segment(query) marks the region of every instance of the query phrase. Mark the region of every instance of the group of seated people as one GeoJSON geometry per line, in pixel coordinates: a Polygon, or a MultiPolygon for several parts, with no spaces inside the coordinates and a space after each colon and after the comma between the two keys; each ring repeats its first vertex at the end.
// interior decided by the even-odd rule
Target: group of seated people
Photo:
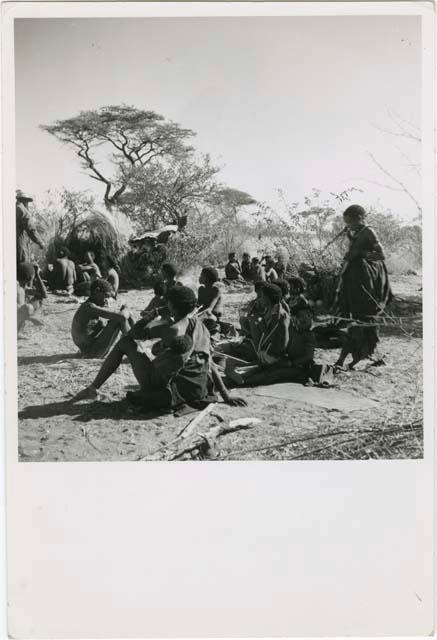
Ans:
{"type": "Polygon", "coordinates": [[[280,258],[276,260],[268,255],[260,259],[256,256],[251,258],[250,253],[243,253],[241,265],[234,251],[228,254],[228,261],[225,267],[225,280],[230,282],[235,281],[257,282],[260,281],[273,282],[289,275],[292,275],[287,264],[280,258]]]}
{"type": "MultiPolygon", "coordinates": [[[[67,248],[61,247],[57,252],[55,262],[48,267],[47,280],[49,288],[56,293],[80,296],[90,296],[90,284],[96,280],[102,278],[102,268],[95,262],[95,255],[92,251],[88,251],[81,262],[76,263],[71,259],[67,248]]],[[[119,287],[119,281],[118,266],[116,260],[110,256],[106,256],[104,266],[105,278],[111,285],[113,292],[113,297],[116,299],[119,287]]]]}
{"type": "Polygon", "coordinates": [[[141,319],[136,322],[126,304],[117,311],[109,310],[107,303],[112,294],[109,282],[97,278],[91,285],[91,296],[77,310],[72,322],[72,338],[84,358],[106,358],[93,382],[74,397],[72,402],[99,397],[99,389],[118,368],[125,355],[141,388],[139,392],[127,394],[131,401],[147,407],[173,409],[182,404],[198,406],[213,397],[217,390],[226,402],[232,404],[245,404],[241,398],[232,398],[226,388],[231,386],[269,384],[282,381],[295,381],[304,382],[309,378],[314,362],[315,341],[311,330],[312,318],[311,308],[304,295],[304,281],[297,276],[274,283],[259,280],[255,284],[256,296],[241,317],[241,336],[235,341],[214,341],[215,333],[219,334],[223,308],[223,290],[217,270],[212,267],[204,267],[200,273],[198,294],[178,281],[175,267],[167,263],[162,266],[161,278],[154,288],[154,297],[141,313],[141,319]],[[220,372],[225,374],[226,385],[220,372]]]}

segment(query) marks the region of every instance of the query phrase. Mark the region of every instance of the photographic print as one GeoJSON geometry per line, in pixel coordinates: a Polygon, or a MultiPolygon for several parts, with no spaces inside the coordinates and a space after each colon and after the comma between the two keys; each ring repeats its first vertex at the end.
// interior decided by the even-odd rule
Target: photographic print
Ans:
{"type": "Polygon", "coordinates": [[[148,17],[128,18],[15,18],[16,237],[18,364],[18,459],[22,462],[126,461],[278,461],[419,459],[423,457],[422,318],[422,221],[433,213],[422,206],[422,33],[419,15],[148,17]]]}

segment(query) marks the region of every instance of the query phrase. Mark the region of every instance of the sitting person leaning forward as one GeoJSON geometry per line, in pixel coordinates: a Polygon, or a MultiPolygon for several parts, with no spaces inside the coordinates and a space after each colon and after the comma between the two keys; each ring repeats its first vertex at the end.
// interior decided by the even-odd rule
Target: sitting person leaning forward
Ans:
{"type": "Polygon", "coordinates": [[[136,403],[140,402],[143,407],[167,409],[174,408],[185,403],[197,407],[208,398],[211,378],[227,404],[235,406],[246,404],[244,400],[230,396],[210,358],[210,339],[208,331],[201,321],[194,317],[190,317],[196,306],[196,296],[192,290],[183,286],[173,287],[167,296],[171,317],[166,325],[150,326],[150,318],[145,317],[134,326],[130,333],[119,341],[105,360],[92,384],[78,393],[70,402],[97,398],[99,389],[119,367],[124,356],[128,358],[141,390],[129,396],[136,403]],[[153,349],[156,359],[149,358],[141,347],[141,340],[160,338],[153,349]],[[190,340],[178,342],[177,338],[188,336],[190,340]]]}
{"type": "Polygon", "coordinates": [[[98,358],[105,357],[118,339],[121,334],[126,335],[134,324],[129,310],[124,304],[118,312],[112,311],[106,306],[107,302],[113,295],[113,288],[106,280],[100,279],[91,283],[90,296],[77,310],[73,318],[71,332],[73,341],[80,350],[83,357],[90,358],[98,358]],[[104,323],[105,319],[109,322],[104,323]]]}

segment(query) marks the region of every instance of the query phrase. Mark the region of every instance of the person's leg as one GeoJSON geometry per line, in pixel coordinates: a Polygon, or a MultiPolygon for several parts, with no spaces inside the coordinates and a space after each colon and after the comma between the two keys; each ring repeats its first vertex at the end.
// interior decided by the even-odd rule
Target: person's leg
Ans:
{"type": "Polygon", "coordinates": [[[126,355],[132,367],[133,372],[138,382],[141,386],[146,385],[150,375],[152,364],[148,357],[142,352],[135,341],[131,338],[127,336],[120,339],[104,361],[96,377],[92,383],[72,398],[71,403],[85,399],[93,399],[97,398],[97,391],[112,375],[117,370],[121,363],[124,356],[126,355]]]}
{"type": "Polygon", "coordinates": [[[26,322],[30,318],[34,311],[33,304],[27,303],[20,306],[17,310],[17,331],[19,332],[23,329],[26,322]]]}
{"type": "Polygon", "coordinates": [[[120,336],[121,330],[119,322],[112,319],[100,332],[83,354],[84,357],[89,358],[102,358],[106,356],[120,336]]]}

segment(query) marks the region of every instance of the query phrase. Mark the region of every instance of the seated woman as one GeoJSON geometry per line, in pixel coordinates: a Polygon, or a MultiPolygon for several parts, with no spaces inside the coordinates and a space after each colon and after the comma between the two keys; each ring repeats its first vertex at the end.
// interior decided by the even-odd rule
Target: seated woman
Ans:
{"type": "Polygon", "coordinates": [[[47,292],[41,277],[39,265],[25,262],[18,265],[17,272],[17,332],[20,332],[24,327],[27,320],[36,321],[35,316],[40,310],[44,299],[47,298],[47,292]]]}
{"type": "Polygon", "coordinates": [[[223,311],[223,286],[219,279],[219,275],[216,269],[212,267],[204,267],[201,272],[199,279],[200,286],[198,290],[198,302],[199,306],[198,313],[198,318],[202,320],[209,331],[211,335],[215,334],[220,331],[220,321],[223,311]]]}
{"type": "Polygon", "coordinates": [[[141,388],[140,392],[134,396],[136,403],[139,399],[144,407],[170,409],[185,403],[195,407],[207,400],[210,390],[210,379],[216,385],[226,403],[234,406],[247,404],[241,398],[231,398],[210,358],[210,339],[208,331],[201,321],[194,317],[190,317],[196,306],[197,301],[193,290],[183,286],[171,288],[168,297],[169,309],[172,316],[167,325],[149,327],[150,318],[145,317],[134,326],[128,335],[120,340],[105,360],[92,384],[78,393],[70,402],[97,398],[99,389],[119,367],[124,356],[128,358],[135,376],[141,388]],[[152,361],[144,352],[138,341],[160,338],[153,350],[156,356],[152,361]],[[174,341],[183,336],[188,336],[191,341],[183,344],[179,353],[174,341]]]}
{"type": "Polygon", "coordinates": [[[257,300],[242,325],[243,337],[239,342],[231,342],[223,343],[217,346],[217,352],[225,354],[249,364],[258,364],[265,365],[275,362],[285,353],[288,341],[288,333],[289,315],[281,303],[282,294],[280,288],[273,284],[263,283],[257,286],[257,300]]]}
{"type": "Polygon", "coordinates": [[[121,334],[126,335],[130,330],[134,323],[129,310],[124,304],[118,312],[110,311],[107,307],[107,303],[114,293],[111,286],[106,280],[100,279],[91,283],[90,296],[77,310],[73,318],[71,332],[73,341],[80,350],[83,357],[90,358],[98,358],[105,357],[118,339],[121,334]]]}

